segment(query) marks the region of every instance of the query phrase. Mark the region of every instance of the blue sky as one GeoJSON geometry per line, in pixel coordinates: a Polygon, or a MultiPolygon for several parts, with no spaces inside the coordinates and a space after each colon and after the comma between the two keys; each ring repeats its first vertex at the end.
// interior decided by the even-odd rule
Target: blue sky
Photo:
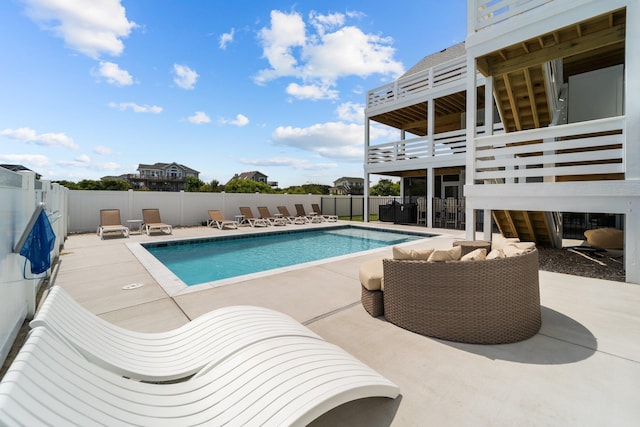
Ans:
{"type": "MultiPolygon", "coordinates": [[[[236,173],[258,169],[282,187],[311,183],[328,184],[343,176],[363,176],[364,127],[363,114],[366,91],[392,81],[427,55],[464,40],[466,33],[466,1],[398,0],[391,3],[353,0],[288,2],[280,1],[148,0],[2,0],[0,8],[0,163],[20,163],[42,174],[44,179],[77,181],[135,172],[139,163],[177,162],[198,170],[203,181],[215,179],[224,184],[236,173]]],[[[381,129],[374,134],[385,140],[396,139],[381,129]]]]}

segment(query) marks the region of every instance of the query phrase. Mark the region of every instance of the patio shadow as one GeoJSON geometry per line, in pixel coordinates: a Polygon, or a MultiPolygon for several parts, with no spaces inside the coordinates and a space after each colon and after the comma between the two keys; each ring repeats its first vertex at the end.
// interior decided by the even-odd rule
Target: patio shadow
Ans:
{"type": "Polygon", "coordinates": [[[542,326],[539,332],[531,338],[517,343],[496,345],[481,345],[458,343],[442,340],[438,340],[442,343],[458,349],[486,357],[493,360],[504,360],[519,363],[545,365],[556,365],[573,363],[590,358],[597,350],[597,339],[585,326],[561,313],[543,306],[541,310],[542,318],[542,326]]]}
{"type": "Polygon", "coordinates": [[[308,427],[330,427],[339,426],[362,427],[386,427],[390,426],[400,405],[403,395],[399,395],[396,399],[392,400],[388,398],[380,397],[376,397],[360,399],[348,402],[331,410],[317,418],[308,425],[308,427]]]}

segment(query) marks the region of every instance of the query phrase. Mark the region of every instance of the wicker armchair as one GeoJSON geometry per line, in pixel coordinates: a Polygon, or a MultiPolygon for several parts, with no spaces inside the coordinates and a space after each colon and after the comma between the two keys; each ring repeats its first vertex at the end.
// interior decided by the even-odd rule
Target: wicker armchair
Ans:
{"type": "Polygon", "coordinates": [[[461,262],[432,262],[383,259],[384,291],[375,295],[363,288],[363,303],[372,303],[371,298],[382,297],[385,318],[390,322],[416,333],[452,341],[483,344],[496,344],[516,342],[529,338],[537,333],[541,325],[541,317],[538,274],[538,251],[534,250],[526,254],[502,259],[461,262]]]}

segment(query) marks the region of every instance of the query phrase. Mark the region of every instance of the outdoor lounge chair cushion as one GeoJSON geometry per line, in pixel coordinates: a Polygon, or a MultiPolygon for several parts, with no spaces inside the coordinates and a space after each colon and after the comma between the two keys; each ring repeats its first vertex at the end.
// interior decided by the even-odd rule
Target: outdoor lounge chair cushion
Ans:
{"type": "Polygon", "coordinates": [[[487,254],[486,259],[486,260],[499,259],[506,258],[506,254],[504,253],[503,249],[493,249],[487,254]]]}
{"type": "Polygon", "coordinates": [[[431,248],[423,249],[415,249],[403,248],[394,246],[392,249],[393,259],[402,260],[427,260],[434,251],[435,250],[431,248]]]}
{"type": "Polygon", "coordinates": [[[384,290],[383,275],[383,266],[382,259],[375,259],[363,263],[360,267],[359,272],[360,283],[369,291],[384,290]]]}
{"type": "Polygon", "coordinates": [[[461,257],[461,261],[468,261],[485,260],[486,258],[487,252],[485,248],[479,248],[472,251],[461,257]]]}
{"type": "Polygon", "coordinates": [[[258,341],[242,348],[199,376],[183,382],[168,384],[157,384],[133,381],[98,368],[75,351],[58,336],[46,328],[36,328],[31,333],[0,384],[0,424],[36,427],[42,426],[91,425],[117,426],[121,425],[154,426],[184,425],[235,426],[261,425],[268,426],[304,426],[331,409],[353,400],[370,397],[396,398],[400,393],[397,386],[340,348],[323,340],[310,337],[288,336],[258,341]]]}
{"type": "Polygon", "coordinates": [[[438,249],[434,250],[432,254],[429,256],[428,261],[431,262],[456,261],[460,261],[462,254],[462,246],[455,246],[449,249],[438,249]]]}
{"type": "Polygon", "coordinates": [[[624,247],[624,232],[621,230],[610,228],[602,228],[598,229],[588,230],[584,232],[588,244],[592,247],[602,249],[611,249],[622,250],[624,247]]]}

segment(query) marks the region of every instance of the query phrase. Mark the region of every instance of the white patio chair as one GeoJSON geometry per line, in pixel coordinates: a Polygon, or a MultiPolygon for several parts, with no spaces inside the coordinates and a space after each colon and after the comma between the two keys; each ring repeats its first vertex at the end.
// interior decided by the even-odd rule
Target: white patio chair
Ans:
{"type": "Polygon", "coordinates": [[[118,327],[95,315],[80,305],[61,286],[54,286],[30,324],[32,328],[44,327],[51,330],[93,363],[126,377],[149,381],[160,382],[184,378],[196,373],[206,365],[222,360],[248,344],[268,338],[287,335],[305,336],[320,339],[320,337],[287,315],[266,308],[250,306],[233,306],[218,309],[207,313],[174,330],[158,333],[142,333],[118,327]]]}
{"type": "Polygon", "coordinates": [[[126,425],[151,426],[188,425],[230,425],[304,426],[331,409],[350,401],[367,397],[398,397],[399,391],[397,386],[338,347],[325,341],[308,337],[288,336],[258,341],[241,349],[199,376],[183,382],[170,384],[156,384],[133,381],[97,367],[85,359],[47,328],[36,328],[31,333],[0,384],[0,420],[3,424],[20,426],[103,425],[115,426],[126,425]]]}

